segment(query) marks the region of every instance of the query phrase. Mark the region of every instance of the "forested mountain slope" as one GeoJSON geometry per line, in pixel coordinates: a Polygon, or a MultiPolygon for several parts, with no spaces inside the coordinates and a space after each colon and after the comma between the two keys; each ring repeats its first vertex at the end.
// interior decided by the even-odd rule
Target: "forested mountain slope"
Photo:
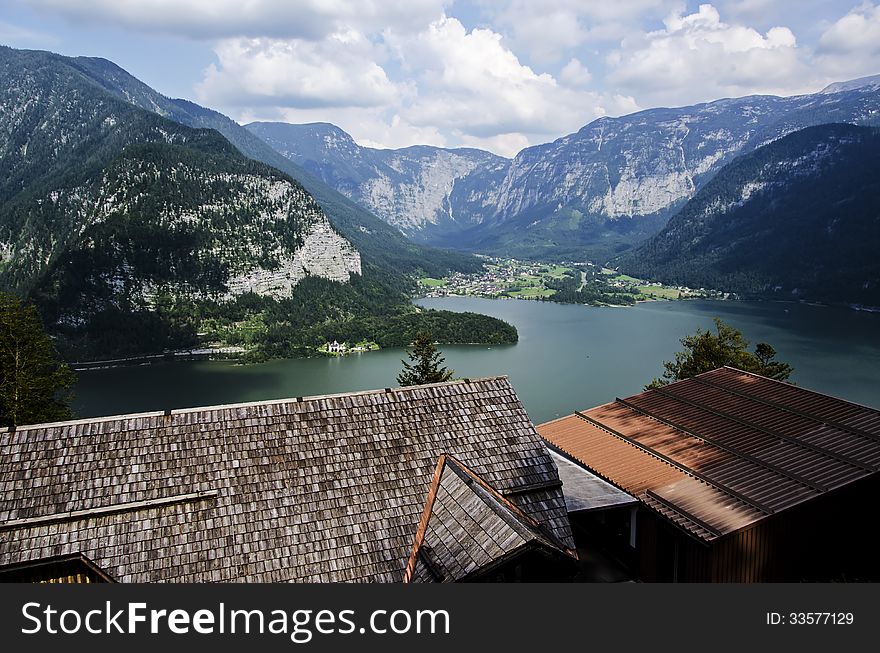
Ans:
{"type": "Polygon", "coordinates": [[[794,132],[728,164],[672,218],[659,234],[618,261],[622,270],[632,274],[657,279],[667,283],[718,288],[750,296],[880,305],[880,129],[831,123],[794,132]]]}
{"type": "MultiPolygon", "coordinates": [[[[142,109],[128,100],[151,96],[109,90],[68,59],[51,53],[1,49],[0,53],[0,288],[35,298],[48,324],[69,356],[101,358],[197,345],[206,325],[227,335],[239,331],[238,322],[259,323],[250,340],[271,355],[287,355],[312,346],[338,329],[354,332],[380,341],[401,316],[415,312],[408,301],[409,277],[386,260],[412,252],[409,271],[416,271],[423,250],[394,233],[383,249],[381,230],[393,230],[365,212],[354,210],[346,227],[366,235],[370,228],[355,221],[366,213],[380,232],[361,239],[383,254],[372,259],[336,229],[306,189],[284,172],[247,158],[215,130],[192,128],[161,116],[165,108],[142,109]]],[[[470,339],[515,338],[505,324],[482,321],[470,339]]],[[[446,316],[461,331],[462,317],[446,316]]]]}
{"type": "Polygon", "coordinates": [[[479,269],[479,262],[466,254],[422,246],[407,240],[400,232],[321,180],[313,174],[280,154],[258,137],[225,115],[184,99],[169,99],[142,82],[115,64],[105,59],[84,57],[62,58],[65,62],[75,67],[106,90],[130,103],[191,127],[216,129],[247,157],[267,164],[286,173],[303,185],[322,207],[335,229],[359,249],[368,265],[373,263],[400,273],[422,271],[429,276],[441,276],[450,270],[469,271],[479,269]]]}

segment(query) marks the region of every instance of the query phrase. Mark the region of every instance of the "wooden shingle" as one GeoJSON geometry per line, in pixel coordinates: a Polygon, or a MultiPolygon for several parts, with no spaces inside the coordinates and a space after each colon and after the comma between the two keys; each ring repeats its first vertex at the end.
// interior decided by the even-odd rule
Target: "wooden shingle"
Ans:
{"type": "Polygon", "coordinates": [[[339,580],[400,582],[438,456],[445,453],[456,457],[570,548],[572,541],[557,470],[506,377],[408,388],[175,411],[169,418],[159,412],[27,427],[0,435],[0,564],[20,563],[58,555],[82,554],[121,582],[182,581],[186,582],[339,580]]]}

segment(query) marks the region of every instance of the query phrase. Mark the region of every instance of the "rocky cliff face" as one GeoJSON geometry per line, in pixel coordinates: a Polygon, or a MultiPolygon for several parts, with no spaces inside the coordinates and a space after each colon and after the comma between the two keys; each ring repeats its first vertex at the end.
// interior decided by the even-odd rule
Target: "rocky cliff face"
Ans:
{"type": "Polygon", "coordinates": [[[288,180],[247,173],[209,172],[197,166],[176,162],[169,166],[147,162],[148,157],[127,156],[124,163],[105,173],[94,200],[81,206],[82,223],[78,239],[65,255],[74,261],[82,255],[92,261],[108,260],[104,266],[94,266],[82,272],[95,286],[92,295],[108,295],[138,308],[153,308],[159,296],[186,296],[196,299],[227,300],[248,292],[276,299],[290,298],[296,285],[308,275],[348,284],[352,274],[361,275],[360,254],[330,226],[325,215],[302,188],[288,180]],[[185,186],[188,190],[176,198],[173,192],[156,212],[150,211],[151,195],[159,189],[185,186]],[[138,243],[140,230],[147,230],[152,239],[163,239],[183,247],[183,253],[156,251],[154,242],[138,243]],[[167,270],[153,270],[138,249],[150,251],[159,259],[172,260],[167,270]],[[184,255],[197,259],[198,265],[176,261],[184,255]],[[149,224],[144,224],[137,216],[150,215],[149,224]],[[120,255],[108,258],[107,249],[120,255]]]}
{"type": "Polygon", "coordinates": [[[430,240],[432,235],[460,231],[480,223],[492,210],[492,181],[501,181],[509,160],[484,151],[472,149],[447,149],[425,146],[418,146],[394,150],[383,150],[358,146],[348,134],[337,127],[324,123],[297,125],[257,122],[245,126],[253,133],[262,138],[279,152],[385,220],[405,234],[418,240],[430,240]]]}
{"type": "Polygon", "coordinates": [[[348,283],[352,274],[361,275],[361,259],[359,253],[343,238],[332,229],[324,217],[308,226],[301,246],[291,255],[279,254],[276,269],[268,269],[257,267],[241,272],[229,280],[227,284],[229,297],[249,292],[278,299],[291,296],[295,285],[308,276],[316,276],[342,283],[348,283]]]}
{"type": "Polygon", "coordinates": [[[360,253],[332,227],[320,206],[296,181],[265,165],[246,159],[216,131],[192,129],[120,100],[83,75],[67,59],[51,54],[0,49],[0,254],[0,287],[37,298],[49,320],[89,332],[94,318],[110,311],[128,315],[205,301],[222,302],[247,292],[277,299],[288,298],[305,277],[318,277],[345,284],[362,271],[360,253]]]}
{"type": "Polygon", "coordinates": [[[618,118],[602,118],[554,142],[525,149],[511,161],[473,150],[442,150],[420,147],[397,150],[373,150],[357,146],[348,134],[329,124],[291,125],[258,122],[247,127],[288,158],[294,160],[410,236],[436,244],[523,256],[607,256],[651,235],[726,164],[735,157],[804,127],[831,122],[866,124],[880,122],[880,87],[872,77],[830,87],[819,94],[792,97],[753,96],[673,109],[653,109],[618,118]]]}
{"type": "Polygon", "coordinates": [[[587,251],[606,240],[622,248],[663,226],[666,220],[732,159],[806,126],[832,122],[870,124],[880,121],[880,90],[875,84],[826,93],[788,98],[752,97],[720,101],[678,109],[654,109],[619,118],[603,118],[555,142],[525,150],[514,158],[498,195],[495,213],[485,219],[488,228],[475,235],[472,246],[492,250],[517,251],[518,230],[531,230],[534,249],[550,252],[561,242],[579,242],[587,251]]]}

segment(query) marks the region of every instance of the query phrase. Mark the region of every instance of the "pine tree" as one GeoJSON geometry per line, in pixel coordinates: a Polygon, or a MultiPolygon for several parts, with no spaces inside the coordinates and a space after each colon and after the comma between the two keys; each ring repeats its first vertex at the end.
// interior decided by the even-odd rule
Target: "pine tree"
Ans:
{"type": "Polygon", "coordinates": [[[675,360],[663,362],[665,370],[661,378],[655,378],[645,389],[657,388],[675,381],[686,379],[725,366],[732,367],[778,380],[787,380],[793,371],[793,367],[789,364],[775,360],[776,350],[767,343],[758,343],[754,353],[748,351],[749,343],[740,331],[715,317],[715,331],[698,329],[696,334],[683,337],[680,342],[686,348],[676,354],[675,360]]]}
{"type": "Polygon", "coordinates": [[[397,377],[398,383],[402,386],[408,386],[444,382],[452,378],[454,371],[442,366],[445,360],[434,344],[431,334],[427,332],[419,332],[412,344],[413,349],[408,354],[410,362],[402,360],[404,368],[397,377]]]}
{"type": "Polygon", "coordinates": [[[12,426],[61,420],[69,418],[71,414],[68,404],[70,391],[75,381],[75,376],[68,366],[59,359],[51,339],[44,331],[39,315],[33,305],[23,305],[20,299],[12,295],[0,293],[0,425],[12,426]]]}

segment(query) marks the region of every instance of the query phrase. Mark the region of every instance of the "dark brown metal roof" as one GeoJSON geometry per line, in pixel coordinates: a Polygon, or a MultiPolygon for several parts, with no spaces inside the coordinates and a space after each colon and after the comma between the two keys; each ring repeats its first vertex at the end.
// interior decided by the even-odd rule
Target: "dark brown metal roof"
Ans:
{"type": "Polygon", "coordinates": [[[880,466],[880,411],[730,368],[721,368],[687,380],[622,399],[539,426],[538,431],[546,441],[704,540],[713,539],[876,472],[880,466]]]}

